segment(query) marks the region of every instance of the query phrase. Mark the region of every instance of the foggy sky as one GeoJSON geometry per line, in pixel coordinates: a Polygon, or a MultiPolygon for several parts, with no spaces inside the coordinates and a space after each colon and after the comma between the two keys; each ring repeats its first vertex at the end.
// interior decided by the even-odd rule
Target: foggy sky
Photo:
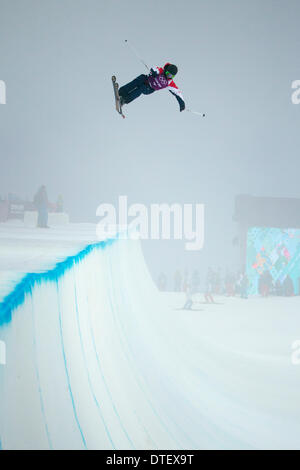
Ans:
{"type": "Polygon", "coordinates": [[[130,203],[204,203],[206,207],[205,232],[205,249],[197,254],[184,252],[183,242],[148,242],[144,244],[147,260],[155,276],[161,268],[171,271],[176,268],[228,265],[235,252],[230,243],[236,229],[232,221],[234,197],[238,192],[261,196],[300,197],[299,178],[299,137],[300,107],[291,103],[291,82],[300,78],[299,56],[300,44],[300,4],[298,0],[186,0],[145,1],[141,0],[0,0],[0,79],[5,81],[7,89],[7,104],[0,107],[0,195],[12,192],[31,199],[39,184],[46,184],[51,201],[61,192],[72,221],[96,221],[95,212],[100,202],[117,203],[118,195],[127,195],[130,203]],[[114,108],[111,75],[115,74],[121,86],[146,70],[124,44],[124,39],[129,39],[149,66],[162,65],[168,61],[177,64],[179,71],[175,81],[182,91],[188,107],[206,113],[208,118],[204,119],[187,112],[179,113],[177,101],[166,90],[141,98],[123,109],[128,118],[121,120],[114,108]]]}

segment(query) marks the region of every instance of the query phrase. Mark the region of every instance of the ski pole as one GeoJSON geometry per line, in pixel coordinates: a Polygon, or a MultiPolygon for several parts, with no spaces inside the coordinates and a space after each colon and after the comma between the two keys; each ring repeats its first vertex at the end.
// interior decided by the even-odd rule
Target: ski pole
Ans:
{"type": "Polygon", "coordinates": [[[204,118],[206,115],[205,113],[202,113],[189,109],[190,108],[186,108],[186,111],[190,112],[194,114],[199,115],[204,118]]]}
{"type": "Polygon", "coordinates": [[[149,72],[150,70],[150,68],[148,66],[139,55],[136,50],[126,38],[125,42],[129,47],[133,53],[138,59],[139,60],[140,60],[147,69],[149,72]]]}

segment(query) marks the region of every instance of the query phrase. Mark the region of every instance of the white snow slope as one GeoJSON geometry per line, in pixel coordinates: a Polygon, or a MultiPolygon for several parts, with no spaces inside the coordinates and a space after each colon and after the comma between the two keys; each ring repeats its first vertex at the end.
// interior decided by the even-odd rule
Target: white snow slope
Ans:
{"type": "Polygon", "coordinates": [[[2,449],[203,449],[300,448],[300,367],[291,363],[291,343],[300,337],[300,299],[274,299],[224,300],[224,305],[206,306],[199,303],[198,310],[187,312],[178,309],[184,300],[180,294],[159,294],[146,269],[139,242],[130,240],[115,240],[92,245],[45,271],[26,275],[1,302],[0,309],[0,340],[6,344],[6,365],[0,365],[0,440],[2,449]]]}

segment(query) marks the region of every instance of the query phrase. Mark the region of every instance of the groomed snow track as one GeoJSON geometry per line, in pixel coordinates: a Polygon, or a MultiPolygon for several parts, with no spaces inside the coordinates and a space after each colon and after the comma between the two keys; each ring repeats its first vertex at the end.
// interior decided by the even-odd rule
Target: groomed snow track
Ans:
{"type": "Polygon", "coordinates": [[[218,313],[202,314],[202,328],[196,328],[200,312],[187,313],[170,308],[155,287],[145,265],[139,241],[117,239],[89,245],[74,256],[70,256],[46,272],[27,274],[4,299],[0,306],[0,339],[6,343],[6,365],[0,365],[0,437],[2,449],[103,449],[290,448],[299,448],[299,370],[290,364],[289,342],[280,345],[280,321],[273,323],[274,332],[268,339],[247,313],[243,317],[235,312],[225,318],[218,313]],[[229,337],[227,344],[222,343],[222,337],[229,337]],[[249,337],[240,338],[247,331],[249,337]]]}

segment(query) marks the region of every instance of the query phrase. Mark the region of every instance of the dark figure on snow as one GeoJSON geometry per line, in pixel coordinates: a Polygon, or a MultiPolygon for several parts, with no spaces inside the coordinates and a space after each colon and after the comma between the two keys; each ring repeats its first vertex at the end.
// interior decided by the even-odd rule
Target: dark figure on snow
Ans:
{"type": "Polygon", "coordinates": [[[48,224],[48,200],[47,193],[45,185],[41,186],[37,192],[34,197],[34,203],[36,207],[38,212],[38,216],[37,227],[42,228],[49,228],[47,224],[48,224]]]}
{"type": "Polygon", "coordinates": [[[151,94],[156,91],[167,88],[177,100],[181,111],[185,110],[185,104],[180,91],[174,82],[173,79],[178,70],[175,65],[168,63],[163,68],[159,67],[151,68],[149,75],[142,74],[129,83],[119,89],[120,102],[121,106],[129,103],[137,98],[142,94],[147,95],[151,94]]]}

